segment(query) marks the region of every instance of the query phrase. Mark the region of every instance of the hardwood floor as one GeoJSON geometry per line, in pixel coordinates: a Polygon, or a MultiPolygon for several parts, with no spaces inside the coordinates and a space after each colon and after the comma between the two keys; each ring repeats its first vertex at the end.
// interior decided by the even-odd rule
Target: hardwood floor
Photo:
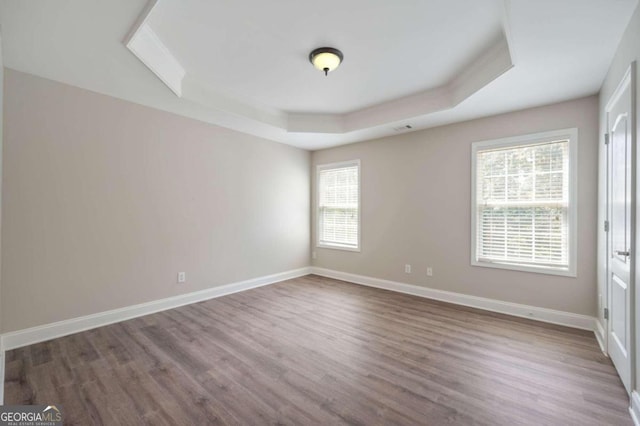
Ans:
{"type": "Polygon", "coordinates": [[[457,425],[632,425],[625,391],[610,361],[600,352],[593,333],[530,321],[313,276],[308,276],[96,329],[6,352],[5,404],[62,404],[67,424],[154,425],[258,424],[457,425]]]}

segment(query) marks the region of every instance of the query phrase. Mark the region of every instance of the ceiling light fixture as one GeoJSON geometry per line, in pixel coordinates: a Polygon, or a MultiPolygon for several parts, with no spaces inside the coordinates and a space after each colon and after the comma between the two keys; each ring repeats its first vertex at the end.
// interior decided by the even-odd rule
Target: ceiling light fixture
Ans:
{"type": "Polygon", "coordinates": [[[325,75],[328,75],[328,72],[335,70],[339,66],[343,59],[343,53],[337,49],[328,47],[322,47],[314,50],[310,53],[309,58],[310,62],[319,70],[324,71],[325,75]]]}

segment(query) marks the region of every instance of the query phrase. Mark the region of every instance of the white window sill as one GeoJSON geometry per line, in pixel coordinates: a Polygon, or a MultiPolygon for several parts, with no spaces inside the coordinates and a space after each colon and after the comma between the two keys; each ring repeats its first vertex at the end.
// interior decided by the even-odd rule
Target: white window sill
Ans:
{"type": "Polygon", "coordinates": [[[546,266],[538,266],[518,264],[517,263],[482,261],[474,260],[470,263],[474,266],[502,269],[542,274],[572,277],[577,277],[576,271],[572,268],[557,268],[546,266]]]}
{"type": "Polygon", "coordinates": [[[319,243],[315,246],[318,248],[323,248],[339,250],[345,251],[360,252],[360,247],[356,247],[338,244],[323,243],[319,243]]]}

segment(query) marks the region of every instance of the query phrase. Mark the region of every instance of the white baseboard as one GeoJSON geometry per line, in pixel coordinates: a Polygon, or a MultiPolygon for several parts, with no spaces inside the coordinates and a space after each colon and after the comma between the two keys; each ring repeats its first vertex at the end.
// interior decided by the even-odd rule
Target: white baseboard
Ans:
{"type": "Polygon", "coordinates": [[[606,355],[608,356],[608,354],[604,343],[605,341],[605,330],[603,326],[597,318],[596,317],[595,322],[594,333],[595,335],[602,352],[606,355]]]}
{"type": "Polygon", "coordinates": [[[311,267],[311,273],[322,276],[350,282],[357,284],[394,291],[480,309],[520,317],[586,330],[594,331],[596,319],[590,316],[507,302],[486,298],[468,295],[386,280],[332,270],[316,267],[311,267]]]}
{"type": "Polygon", "coordinates": [[[640,426],[640,395],[637,391],[633,391],[631,395],[631,402],[629,410],[633,421],[636,426],[640,426]]]}
{"type": "Polygon", "coordinates": [[[226,295],[310,274],[310,267],[298,269],[256,278],[163,299],[94,314],[7,333],[1,335],[0,347],[5,351],[99,327],[150,314],[226,295]]]}

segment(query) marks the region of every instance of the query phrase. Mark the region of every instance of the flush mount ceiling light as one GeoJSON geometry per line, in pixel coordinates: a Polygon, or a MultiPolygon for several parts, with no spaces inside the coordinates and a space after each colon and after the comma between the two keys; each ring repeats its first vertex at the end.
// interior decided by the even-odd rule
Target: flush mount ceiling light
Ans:
{"type": "Polygon", "coordinates": [[[324,71],[325,75],[334,70],[339,66],[343,59],[343,53],[337,49],[328,47],[322,47],[314,50],[310,53],[309,58],[310,62],[319,70],[324,71]]]}

